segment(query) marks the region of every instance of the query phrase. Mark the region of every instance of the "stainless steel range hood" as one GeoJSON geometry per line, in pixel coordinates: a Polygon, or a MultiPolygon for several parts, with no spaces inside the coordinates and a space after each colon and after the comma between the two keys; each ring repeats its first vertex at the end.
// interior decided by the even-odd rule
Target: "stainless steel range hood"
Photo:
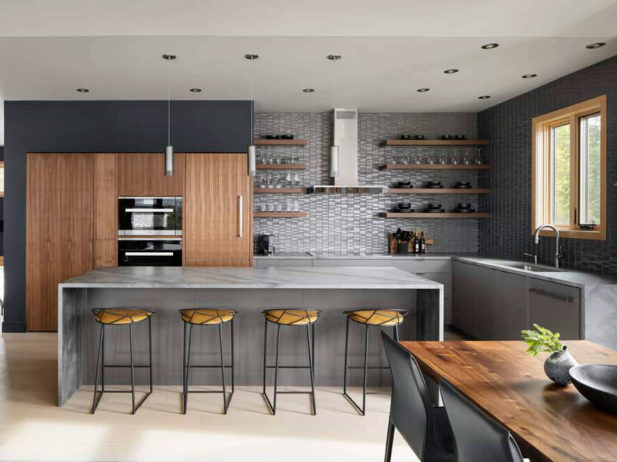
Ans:
{"type": "Polygon", "coordinates": [[[363,185],[358,182],[358,113],[357,109],[347,109],[335,108],[333,112],[334,132],[334,145],[338,146],[338,170],[339,174],[334,179],[334,185],[317,185],[313,186],[313,193],[332,194],[360,193],[371,194],[376,194],[385,192],[386,186],[380,185],[363,185]]]}

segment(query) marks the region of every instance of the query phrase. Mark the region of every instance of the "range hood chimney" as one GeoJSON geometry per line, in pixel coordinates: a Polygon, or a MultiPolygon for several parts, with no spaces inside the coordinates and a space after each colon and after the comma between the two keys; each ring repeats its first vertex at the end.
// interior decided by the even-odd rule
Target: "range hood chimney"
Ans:
{"type": "Polygon", "coordinates": [[[338,171],[338,176],[334,177],[334,185],[317,185],[313,186],[313,192],[325,194],[348,193],[359,193],[376,194],[384,192],[387,187],[380,185],[360,185],[358,179],[358,109],[349,109],[335,108],[333,111],[334,134],[333,145],[339,148],[331,151],[329,161],[338,163],[338,166],[329,165],[329,171],[334,172],[338,171]]]}

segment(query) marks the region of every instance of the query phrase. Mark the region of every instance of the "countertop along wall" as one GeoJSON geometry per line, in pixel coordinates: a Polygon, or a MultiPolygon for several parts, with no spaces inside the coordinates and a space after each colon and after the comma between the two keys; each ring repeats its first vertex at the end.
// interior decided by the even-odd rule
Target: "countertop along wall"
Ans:
{"type": "MultiPolygon", "coordinates": [[[[480,222],[479,234],[480,242],[479,250],[481,255],[522,261],[524,252],[533,253],[534,247],[531,231],[531,169],[532,147],[531,124],[534,117],[605,94],[607,98],[608,143],[607,148],[607,241],[594,241],[571,239],[562,239],[564,259],[561,266],[573,269],[614,275],[617,271],[617,207],[614,184],[617,180],[617,56],[588,67],[479,113],[478,118],[479,136],[491,140],[488,152],[492,167],[490,177],[491,194],[481,201],[486,210],[491,213],[491,219],[480,222]]],[[[539,248],[540,263],[551,263],[555,247],[554,238],[542,238],[539,248]]]]}
{"type": "MultiPolygon", "coordinates": [[[[274,234],[277,253],[314,251],[342,255],[388,253],[387,234],[400,228],[424,231],[437,242],[429,251],[447,253],[476,253],[478,249],[478,219],[384,219],[378,214],[389,210],[399,202],[410,202],[418,212],[429,202],[438,202],[450,211],[460,202],[471,202],[475,209],[479,201],[476,195],[404,195],[400,194],[288,195],[255,194],[255,210],[264,203],[285,203],[289,200],[298,200],[301,211],[309,213],[305,219],[254,219],[255,238],[264,233],[274,234]]],[[[464,134],[471,138],[476,138],[476,115],[471,113],[360,113],[358,122],[359,142],[359,178],[361,184],[390,184],[399,180],[408,179],[418,188],[428,180],[442,180],[445,188],[460,180],[470,180],[475,187],[486,178],[487,172],[403,172],[381,171],[377,168],[395,155],[435,152],[436,148],[382,148],[378,144],[388,138],[397,138],[402,134],[422,134],[430,139],[445,134],[464,134]]],[[[309,167],[304,171],[298,171],[303,186],[332,183],[328,173],[328,158],[332,137],[331,111],[320,113],[256,113],[255,124],[255,135],[280,134],[288,133],[307,140],[306,147],[257,147],[257,154],[264,156],[287,157],[296,156],[309,167]]],[[[257,188],[265,172],[259,170],[254,182],[257,188]]]]}
{"type": "MultiPolygon", "coordinates": [[[[26,230],[26,152],[78,152],[82,153],[105,152],[162,152],[167,142],[167,101],[6,101],[5,106],[5,188],[6,192],[5,205],[6,225],[4,234],[5,264],[5,315],[2,327],[3,332],[21,332],[25,330],[25,281],[26,269],[25,252],[26,230]]],[[[171,101],[171,140],[176,152],[245,152],[251,141],[251,103],[247,101],[171,101]]]]}

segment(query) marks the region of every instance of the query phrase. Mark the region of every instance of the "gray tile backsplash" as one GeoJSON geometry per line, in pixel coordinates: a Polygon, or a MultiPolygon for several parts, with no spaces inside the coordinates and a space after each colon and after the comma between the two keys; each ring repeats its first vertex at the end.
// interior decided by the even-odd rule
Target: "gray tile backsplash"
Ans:
{"type": "MultiPolygon", "coordinates": [[[[429,202],[439,202],[447,209],[452,209],[460,202],[471,202],[476,209],[479,199],[473,195],[392,195],[388,194],[368,195],[259,195],[255,196],[255,209],[266,203],[285,203],[289,200],[298,200],[300,210],[309,213],[305,219],[254,219],[254,236],[265,233],[275,234],[277,252],[303,252],[308,250],[338,254],[369,253],[388,253],[387,234],[400,228],[424,231],[437,242],[429,250],[433,252],[461,252],[476,253],[478,249],[478,219],[386,219],[378,216],[400,201],[409,201],[418,212],[429,202]]],[[[384,139],[398,137],[401,133],[422,134],[429,138],[435,138],[445,133],[466,135],[470,138],[476,137],[476,115],[469,113],[359,113],[359,180],[365,184],[390,184],[398,180],[409,179],[417,188],[429,180],[441,180],[446,188],[458,180],[470,180],[475,187],[486,183],[486,172],[463,171],[429,172],[403,172],[381,171],[377,168],[394,156],[453,152],[451,147],[441,151],[437,148],[385,148],[378,146],[384,139]]],[[[332,137],[331,112],[318,113],[258,113],[255,119],[255,133],[259,135],[289,133],[307,141],[306,147],[258,147],[257,156],[299,157],[300,161],[307,164],[307,170],[298,172],[303,185],[329,184],[328,169],[328,155],[332,137]]],[[[257,187],[265,171],[259,171],[254,181],[257,187]]]]}

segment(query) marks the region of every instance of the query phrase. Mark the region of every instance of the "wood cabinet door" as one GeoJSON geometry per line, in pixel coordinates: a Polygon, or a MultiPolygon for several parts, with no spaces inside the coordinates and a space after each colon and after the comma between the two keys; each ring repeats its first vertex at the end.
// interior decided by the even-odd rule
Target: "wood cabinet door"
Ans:
{"type": "Polygon", "coordinates": [[[118,213],[117,209],[118,199],[118,181],[117,154],[94,154],[94,267],[111,266],[117,266],[117,223],[118,213]]]}
{"type": "Polygon", "coordinates": [[[168,177],[164,176],[165,162],[163,153],[124,153],[118,155],[118,192],[120,196],[182,196],[183,190],[185,164],[184,162],[185,154],[174,154],[174,174],[168,177]]]}
{"type": "Polygon", "coordinates": [[[57,310],[58,284],[65,279],[79,275],[92,269],[93,265],[93,236],[94,230],[93,219],[94,185],[93,176],[94,154],[29,154],[27,160],[27,188],[26,257],[27,261],[26,276],[26,313],[27,327],[29,331],[57,331],[57,310]]]}
{"type": "Polygon", "coordinates": [[[186,154],[186,171],[183,219],[183,247],[185,266],[250,266],[252,257],[252,181],[248,175],[246,154],[186,154]]]}

